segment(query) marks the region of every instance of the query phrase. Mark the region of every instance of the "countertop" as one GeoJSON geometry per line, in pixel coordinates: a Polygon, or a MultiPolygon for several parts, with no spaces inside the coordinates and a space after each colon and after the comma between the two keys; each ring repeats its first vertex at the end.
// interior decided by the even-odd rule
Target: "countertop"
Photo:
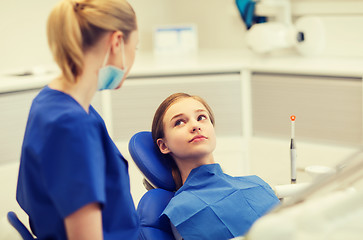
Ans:
{"type": "MultiPolygon", "coordinates": [[[[304,57],[296,54],[282,55],[257,55],[249,51],[231,50],[200,50],[197,54],[185,56],[156,56],[150,52],[138,52],[136,56],[135,62],[128,79],[172,75],[204,74],[223,73],[238,73],[245,70],[254,72],[292,74],[305,75],[317,75],[343,77],[362,78],[363,74],[363,58],[314,57],[304,57]]],[[[51,65],[46,67],[37,67],[34,71],[20,68],[16,72],[4,71],[0,71],[0,93],[39,88],[45,85],[59,74],[59,71],[55,65],[51,65]],[[23,74],[26,76],[15,76],[28,72],[37,74],[23,74]]]]}

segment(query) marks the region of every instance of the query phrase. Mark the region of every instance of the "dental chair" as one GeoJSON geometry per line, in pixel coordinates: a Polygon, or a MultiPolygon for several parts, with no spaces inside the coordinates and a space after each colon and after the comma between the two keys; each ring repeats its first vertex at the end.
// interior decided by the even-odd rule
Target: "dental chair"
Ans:
{"type": "Polygon", "coordinates": [[[148,190],[141,199],[137,207],[137,212],[140,218],[141,232],[140,239],[147,240],[170,240],[175,239],[170,226],[170,220],[166,217],[159,217],[168,204],[170,200],[174,195],[175,190],[175,184],[171,172],[171,170],[165,162],[164,156],[158,150],[154,143],[150,132],[138,132],[132,137],[129,143],[129,151],[134,161],[145,177],[144,184],[147,190],[148,190]]]}
{"type": "Polygon", "coordinates": [[[18,218],[16,214],[14,212],[11,211],[7,213],[7,218],[10,224],[14,227],[24,240],[34,240],[37,238],[33,238],[32,234],[30,232],[25,226],[18,218]]]}

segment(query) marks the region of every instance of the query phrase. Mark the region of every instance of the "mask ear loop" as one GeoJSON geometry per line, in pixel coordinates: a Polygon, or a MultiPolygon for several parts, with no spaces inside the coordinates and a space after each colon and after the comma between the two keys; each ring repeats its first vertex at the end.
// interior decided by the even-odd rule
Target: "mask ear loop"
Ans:
{"type": "Polygon", "coordinates": [[[125,68],[122,70],[126,71],[127,69],[126,64],[125,49],[123,38],[121,38],[121,48],[122,54],[121,52],[122,56],[122,60],[124,64],[123,68],[125,68]]]}
{"type": "Polygon", "coordinates": [[[109,59],[110,52],[111,48],[111,45],[108,49],[104,60],[102,66],[103,68],[107,63],[107,62],[109,59]]]}
{"type": "MultiPolygon", "coordinates": [[[[124,69],[126,72],[127,67],[126,69],[126,63],[125,50],[123,38],[121,38],[121,42],[122,60],[124,64],[124,69]]],[[[105,58],[103,62],[102,67],[106,66],[107,62],[108,61],[111,49],[111,45],[107,51],[105,58]]]]}

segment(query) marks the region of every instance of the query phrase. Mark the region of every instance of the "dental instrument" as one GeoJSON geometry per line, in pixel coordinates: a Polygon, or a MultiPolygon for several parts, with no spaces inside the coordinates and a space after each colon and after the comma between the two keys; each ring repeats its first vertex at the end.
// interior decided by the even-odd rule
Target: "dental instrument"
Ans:
{"type": "Polygon", "coordinates": [[[295,184],[296,182],[296,152],[295,139],[294,141],[295,135],[295,123],[296,117],[295,115],[291,115],[290,117],[291,123],[291,136],[290,151],[291,169],[291,184],[295,184]]]}

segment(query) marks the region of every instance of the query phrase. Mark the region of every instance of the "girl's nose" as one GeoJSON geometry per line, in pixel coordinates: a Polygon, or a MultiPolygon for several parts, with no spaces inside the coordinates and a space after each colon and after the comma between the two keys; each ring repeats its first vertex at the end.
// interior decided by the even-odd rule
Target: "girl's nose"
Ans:
{"type": "Polygon", "coordinates": [[[196,132],[201,131],[201,128],[197,126],[195,126],[192,128],[192,132],[196,132]]]}

